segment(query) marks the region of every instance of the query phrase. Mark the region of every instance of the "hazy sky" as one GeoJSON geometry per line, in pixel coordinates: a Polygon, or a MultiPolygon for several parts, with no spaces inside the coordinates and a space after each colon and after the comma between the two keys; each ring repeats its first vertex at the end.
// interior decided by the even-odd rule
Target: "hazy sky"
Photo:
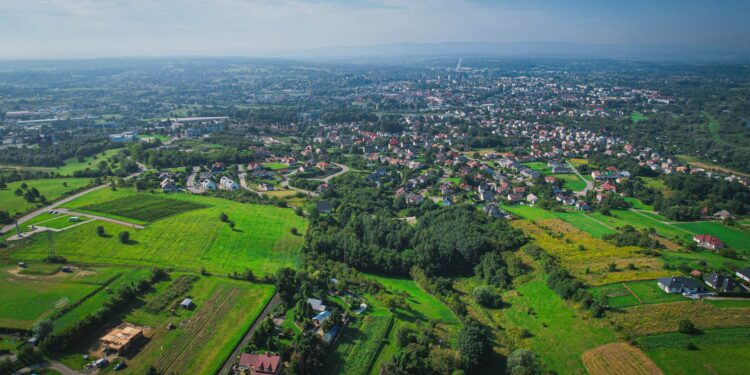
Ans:
{"type": "Polygon", "coordinates": [[[408,0],[33,0],[0,0],[0,58],[52,58],[197,54],[210,55],[268,55],[274,52],[336,46],[356,46],[411,42],[565,42],[628,45],[651,45],[707,47],[747,51],[750,47],[750,0],[408,0]]]}

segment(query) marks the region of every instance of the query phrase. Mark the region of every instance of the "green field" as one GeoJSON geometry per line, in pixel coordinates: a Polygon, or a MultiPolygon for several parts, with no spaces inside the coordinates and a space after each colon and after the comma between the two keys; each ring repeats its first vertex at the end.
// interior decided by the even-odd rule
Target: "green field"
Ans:
{"type": "Polygon", "coordinates": [[[580,356],[588,350],[609,342],[615,341],[615,334],[603,321],[595,320],[583,320],[553,291],[547,287],[543,281],[530,281],[518,287],[517,292],[513,291],[505,294],[504,299],[510,306],[502,311],[502,320],[506,329],[526,329],[531,335],[527,338],[521,339],[519,343],[520,347],[528,347],[538,354],[547,368],[561,374],[586,373],[580,356]]]}
{"type": "Polygon", "coordinates": [[[16,196],[14,192],[25,182],[30,190],[33,186],[50,201],[56,200],[62,197],[65,193],[79,189],[88,185],[91,179],[86,178],[61,178],[59,179],[46,179],[32,180],[12,182],[7,184],[7,188],[0,190],[0,209],[7,212],[12,215],[16,213],[22,213],[30,210],[36,207],[40,203],[30,203],[24,200],[23,196],[16,196]],[[64,182],[68,186],[63,186],[64,182]]]}
{"type": "Polygon", "coordinates": [[[640,112],[634,111],[633,113],[632,111],[630,118],[633,123],[638,123],[638,122],[646,120],[647,118],[645,115],[640,112]]]}
{"type": "Polygon", "coordinates": [[[687,335],[679,333],[673,333],[641,337],[637,339],[638,344],[659,367],[666,374],[745,374],[750,366],[750,328],[733,328],[731,329],[720,329],[706,330],[696,335],[687,335]],[[690,351],[687,347],[690,342],[696,347],[690,351]]]}
{"type": "MultiPolygon", "coordinates": [[[[153,265],[195,270],[205,267],[208,271],[223,274],[249,268],[258,275],[275,271],[280,267],[297,265],[299,252],[304,237],[290,234],[291,228],[297,228],[300,233],[305,233],[307,224],[304,219],[294,214],[293,210],[264,205],[244,204],[218,198],[180,194],[169,194],[170,199],[208,206],[201,209],[183,212],[154,222],[141,230],[101,221],[83,224],[53,235],[56,252],[71,261],[80,262],[137,265],[153,265]],[[116,235],[123,230],[129,231],[131,240],[128,244],[121,244],[116,235]],[[220,221],[219,216],[223,211],[236,225],[232,230],[228,224],[220,221]],[[108,235],[103,237],[96,235],[95,230],[96,225],[102,225],[108,235]]],[[[45,236],[36,236],[17,247],[10,257],[17,260],[43,259],[47,252],[47,242],[45,236]]],[[[84,205],[131,195],[129,191],[102,189],[82,197],[84,205]]],[[[81,203],[75,200],[69,204],[73,208],[81,203]]]]}
{"type": "Polygon", "coordinates": [[[585,232],[586,232],[597,238],[601,238],[605,234],[615,233],[616,231],[610,228],[597,218],[580,211],[562,212],[555,212],[546,210],[537,206],[515,205],[506,205],[501,205],[503,209],[515,215],[528,220],[560,219],[569,223],[585,232]]]}
{"type": "Polygon", "coordinates": [[[19,225],[20,229],[24,231],[30,230],[32,225],[37,226],[47,227],[56,229],[60,229],[77,224],[77,223],[69,221],[70,216],[68,215],[43,213],[19,225]]]}
{"type": "Polygon", "coordinates": [[[266,163],[262,163],[262,167],[268,168],[275,171],[275,170],[279,170],[288,168],[289,166],[288,164],[282,163],[268,162],[266,163]]]}
{"type": "Polygon", "coordinates": [[[84,158],[84,161],[79,161],[77,157],[72,157],[64,161],[65,165],[54,169],[59,174],[65,176],[73,175],[74,172],[88,168],[95,169],[100,160],[106,160],[110,157],[117,154],[121,149],[110,149],[96,155],[84,158]]]}
{"type": "Polygon", "coordinates": [[[526,162],[528,163],[523,163],[521,164],[533,170],[538,171],[543,174],[548,174],[550,171],[550,167],[548,167],[547,163],[543,162],[526,162]]]}
{"type": "Polygon", "coordinates": [[[118,270],[110,268],[92,269],[84,272],[62,273],[55,273],[48,264],[30,263],[27,269],[22,274],[17,266],[8,264],[0,265],[0,327],[15,329],[30,329],[36,321],[49,317],[66,306],[75,303],[93,292],[117,274],[118,270]]]}
{"type": "Polygon", "coordinates": [[[387,288],[390,292],[407,293],[407,301],[410,306],[409,310],[398,310],[400,320],[414,321],[418,319],[422,321],[434,320],[448,325],[459,326],[460,322],[456,316],[441,302],[431,295],[421,289],[413,280],[404,278],[396,278],[367,275],[377,281],[387,288]]]}
{"type": "Polygon", "coordinates": [[[586,182],[580,178],[577,174],[551,174],[551,176],[555,177],[560,180],[564,182],[562,186],[563,189],[569,189],[573,191],[580,191],[586,188],[586,182]]]}
{"type": "Polygon", "coordinates": [[[675,224],[676,227],[681,228],[696,234],[710,234],[715,236],[722,240],[726,245],[741,253],[750,254],[750,233],[734,228],[723,225],[717,222],[696,222],[692,223],[683,223],[675,224]]]}
{"type": "Polygon", "coordinates": [[[338,340],[335,350],[330,353],[328,361],[330,365],[326,367],[326,373],[331,374],[367,374],[374,366],[375,361],[388,334],[392,327],[394,316],[365,315],[361,317],[356,317],[352,323],[345,328],[338,340]]]}
{"type": "Polygon", "coordinates": [[[82,210],[115,215],[121,217],[130,218],[146,222],[149,222],[165,218],[180,213],[207,207],[204,205],[188,201],[168,199],[158,196],[147,194],[139,194],[122,197],[111,201],[83,206],[82,210]]]}

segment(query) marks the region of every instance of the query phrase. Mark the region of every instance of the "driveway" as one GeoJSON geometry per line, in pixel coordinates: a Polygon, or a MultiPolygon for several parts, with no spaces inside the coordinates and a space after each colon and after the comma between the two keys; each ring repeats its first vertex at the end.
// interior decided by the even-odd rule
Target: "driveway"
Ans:
{"type": "Polygon", "coordinates": [[[15,372],[14,375],[18,375],[23,374],[29,372],[33,372],[33,370],[46,369],[52,369],[57,371],[64,375],[83,375],[87,373],[79,371],[74,370],[57,361],[49,361],[29,366],[15,372]]]}

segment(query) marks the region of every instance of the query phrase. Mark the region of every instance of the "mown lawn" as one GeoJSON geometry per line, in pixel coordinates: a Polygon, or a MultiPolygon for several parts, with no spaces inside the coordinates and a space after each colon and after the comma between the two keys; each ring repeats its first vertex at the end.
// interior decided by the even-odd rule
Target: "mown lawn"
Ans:
{"type": "MultiPolygon", "coordinates": [[[[183,194],[170,194],[168,198],[208,206],[201,209],[184,212],[153,222],[141,230],[101,221],[81,225],[53,235],[56,251],[70,261],[136,265],[154,265],[194,270],[204,267],[210,272],[224,274],[249,268],[258,275],[275,272],[280,267],[297,265],[304,237],[291,234],[291,228],[297,228],[300,233],[305,233],[307,223],[292,210],[265,205],[242,204],[224,199],[183,194]],[[119,242],[117,234],[129,230],[131,241],[126,244],[119,242]],[[234,230],[218,218],[223,211],[235,225],[234,230]],[[96,225],[103,226],[107,235],[102,238],[95,233],[96,225]]],[[[46,236],[35,236],[18,247],[10,256],[15,260],[43,259],[47,252],[46,236]]],[[[101,189],[102,195],[107,196],[132,193],[101,189]]],[[[86,204],[96,201],[97,192],[84,196],[86,204]]],[[[70,202],[73,207],[80,203],[70,202]]]]}
{"type": "Polygon", "coordinates": [[[35,188],[51,202],[60,198],[67,192],[73,191],[83,187],[90,183],[90,179],[86,178],[56,178],[54,179],[44,179],[19,181],[8,183],[6,189],[0,189],[0,209],[7,212],[12,215],[25,212],[42,205],[41,203],[29,203],[21,196],[16,196],[15,191],[24,183],[28,184],[28,189],[35,188]]]}
{"type": "Polygon", "coordinates": [[[569,189],[573,191],[579,191],[583,190],[586,186],[586,182],[580,178],[577,174],[551,174],[551,176],[556,177],[564,182],[562,188],[565,189],[569,189]]]}
{"type": "Polygon", "coordinates": [[[656,280],[644,280],[640,281],[610,284],[592,288],[591,291],[594,296],[598,296],[603,293],[607,294],[609,298],[609,307],[614,308],[621,308],[645,304],[682,301],[688,300],[680,294],[668,294],[659,289],[656,280]]]}
{"type": "Polygon", "coordinates": [[[550,169],[550,167],[548,167],[547,163],[543,162],[526,162],[528,163],[523,163],[521,164],[533,170],[538,171],[541,173],[545,174],[549,173],[550,169]]]}
{"type": "Polygon", "coordinates": [[[640,112],[634,111],[633,113],[632,111],[630,118],[633,123],[638,123],[638,122],[646,120],[647,118],[644,114],[640,112]]]}
{"type": "Polygon", "coordinates": [[[262,167],[268,168],[275,171],[275,170],[279,170],[288,168],[289,166],[288,164],[282,163],[270,162],[266,162],[268,163],[262,163],[262,167]]]}
{"type": "Polygon", "coordinates": [[[591,319],[584,320],[542,281],[532,281],[519,286],[517,290],[506,293],[504,299],[510,306],[502,310],[503,326],[507,329],[526,329],[530,334],[528,338],[521,339],[518,344],[522,347],[528,347],[538,354],[547,368],[561,374],[586,373],[580,356],[586,351],[616,339],[614,332],[602,321],[591,319]]]}
{"type": "Polygon", "coordinates": [[[56,312],[71,304],[75,303],[93,292],[109,279],[115,276],[121,270],[113,268],[105,268],[88,270],[84,272],[64,273],[50,271],[48,264],[30,263],[25,271],[24,275],[16,265],[6,264],[0,266],[0,327],[16,329],[30,329],[36,321],[50,317],[56,312]]]}
{"type": "Polygon", "coordinates": [[[641,337],[637,339],[638,344],[661,369],[666,374],[744,374],[750,367],[750,328],[733,328],[731,329],[720,329],[706,330],[696,335],[687,335],[679,333],[673,333],[641,337]],[[688,349],[688,344],[693,344],[694,350],[688,349]]]}

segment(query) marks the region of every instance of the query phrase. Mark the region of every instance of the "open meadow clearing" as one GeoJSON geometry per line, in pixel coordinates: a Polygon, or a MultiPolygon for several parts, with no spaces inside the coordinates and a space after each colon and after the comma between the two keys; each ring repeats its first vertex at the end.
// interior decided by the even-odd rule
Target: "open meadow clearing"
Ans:
{"type": "Polygon", "coordinates": [[[88,185],[91,180],[87,178],[56,178],[54,179],[44,179],[19,181],[8,183],[6,189],[0,189],[0,209],[7,212],[12,215],[25,212],[37,207],[38,203],[30,203],[25,200],[23,196],[19,196],[15,195],[15,191],[20,188],[23,183],[27,183],[28,189],[35,188],[49,201],[53,201],[62,197],[65,193],[77,190],[88,185]]]}
{"type": "Polygon", "coordinates": [[[80,301],[99,289],[117,276],[121,270],[114,268],[103,268],[80,270],[75,270],[71,273],[64,273],[60,271],[61,266],[39,263],[30,263],[26,269],[21,269],[15,265],[7,264],[0,266],[0,327],[4,328],[28,330],[39,320],[51,317],[55,313],[80,301]]]}
{"type": "Polygon", "coordinates": [[[278,170],[285,169],[289,167],[289,165],[284,163],[268,162],[262,164],[263,167],[268,168],[275,171],[278,170]]]}
{"type": "Polygon", "coordinates": [[[730,329],[718,329],[706,330],[696,335],[687,335],[680,333],[672,333],[640,337],[636,339],[637,343],[666,374],[744,374],[750,366],[750,328],[734,328],[730,329]],[[688,348],[689,343],[693,346],[692,350],[688,348]]]}
{"type": "MultiPolygon", "coordinates": [[[[275,272],[280,267],[298,265],[298,254],[303,242],[303,236],[291,234],[291,229],[296,228],[301,233],[305,233],[307,222],[295,214],[293,210],[264,205],[243,204],[223,199],[183,194],[173,194],[168,196],[171,200],[207,206],[204,208],[182,212],[148,224],[145,229],[139,230],[103,221],[84,224],[53,234],[56,252],[71,261],[78,262],[165,266],[198,271],[204,266],[209,272],[224,274],[249,268],[258,275],[275,272]],[[118,239],[118,232],[130,231],[130,241],[122,244],[118,239]],[[234,229],[218,218],[223,211],[235,225],[234,229]],[[105,236],[96,235],[95,229],[99,224],[105,229],[105,236]]],[[[11,257],[16,260],[43,259],[47,252],[46,236],[35,236],[13,247],[11,257]]],[[[101,189],[103,196],[111,197],[118,194],[125,196],[133,193],[101,189]]],[[[98,191],[83,197],[88,205],[96,201],[98,191]]],[[[136,196],[150,197],[149,193],[136,196]]],[[[79,203],[70,202],[73,208],[79,203]]],[[[166,196],[158,193],[157,197],[166,196]]]]}
{"type": "Polygon", "coordinates": [[[580,191],[586,188],[586,182],[582,179],[576,174],[550,174],[558,179],[563,181],[562,189],[569,189],[573,191],[580,191]]]}
{"type": "Polygon", "coordinates": [[[527,235],[531,236],[534,242],[559,259],[561,265],[577,277],[592,285],[601,285],[616,282],[651,279],[670,275],[662,267],[662,263],[658,258],[641,254],[638,247],[631,246],[619,247],[592,236],[559,219],[546,219],[533,223],[523,220],[515,220],[512,225],[523,230],[527,235]],[[616,271],[612,272],[607,269],[613,262],[616,266],[616,271]],[[634,268],[629,267],[632,263],[634,268]]]}
{"type": "Polygon", "coordinates": [[[539,355],[547,368],[561,374],[584,373],[584,368],[581,356],[588,350],[615,340],[615,333],[604,322],[590,318],[583,319],[553,291],[547,287],[543,281],[537,280],[520,285],[516,291],[505,292],[504,301],[510,306],[501,310],[501,324],[511,336],[515,337],[518,346],[530,348],[539,355]],[[521,329],[527,330],[528,335],[520,335],[521,329]]]}
{"type": "Polygon", "coordinates": [[[587,371],[591,375],[627,374],[630,375],[658,375],[663,373],[650,358],[640,350],[627,343],[618,342],[601,346],[584,353],[582,359],[587,371]]]}

